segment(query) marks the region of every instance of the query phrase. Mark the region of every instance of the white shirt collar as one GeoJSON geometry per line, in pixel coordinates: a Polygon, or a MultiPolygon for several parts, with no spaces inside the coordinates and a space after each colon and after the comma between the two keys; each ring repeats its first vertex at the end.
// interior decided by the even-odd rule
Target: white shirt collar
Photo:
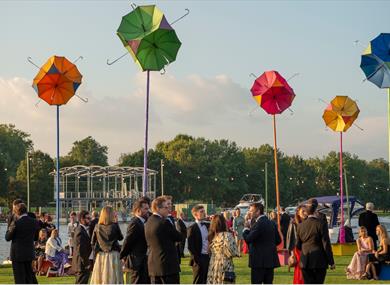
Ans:
{"type": "Polygon", "coordinates": [[[141,223],[145,223],[145,219],[143,217],[136,215],[137,219],[138,218],[143,222],[141,223]]]}
{"type": "Polygon", "coordinates": [[[256,220],[256,222],[261,218],[265,216],[264,214],[260,215],[256,220]]]}
{"type": "Polygon", "coordinates": [[[164,218],[158,213],[156,212],[152,214],[158,216],[161,218],[164,218]]]}

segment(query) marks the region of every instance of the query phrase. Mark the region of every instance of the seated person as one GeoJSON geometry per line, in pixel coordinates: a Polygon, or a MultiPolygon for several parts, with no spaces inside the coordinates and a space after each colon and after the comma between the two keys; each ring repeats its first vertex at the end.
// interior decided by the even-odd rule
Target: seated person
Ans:
{"type": "Polygon", "coordinates": [[[41,270],[42,263],[45,258],[45,252],[47,240],[47,232],[45,229],[41,229],[39,232],[38,240],[35,243],[35,254],[37,261],[37,266],[36,271],[38,272],[42,271],[41,270]]]}
{"type": "Polygon", "coordinates": [[[356,279],[360,280],[362,276],[365,272],[367,263],[368,255],[374,251],[374,246],[372,238],[368,234],[367,230],[363,225],[359,229],[359,237],[356,241],[357,246],[357,250],[354,254],[351,261],[346,270],[347,278],[350,279],[356,279]]]}
{"type": "Polygon", "coordinates": [[[51,235],[46,244],[45,254],[47,259],[54,264],[58,271],[58,276],[63,276],[64,274],[64,269],[69,267],[72,265],[70,265],[68,260],[68,256],[64,249],[62,247],[62,242],[58,234],[58,230],[54,228],[51,232],[51,235]]]}
{"type": "Polygon", "coordinates": [[[389,253],[390,241],[386,228],[382,225],[378,225],[376,228],[376,233],[379,238],[380,243],[377,251],[374,251],[374,253],[368,255],[368,263],[366,267],[366,271],[361,278],[368,279],[373,279],[378,280],[378,276],[380,272],[382,264],[386,262],[386,261],[390,261],[390,251],[389,253]]]}

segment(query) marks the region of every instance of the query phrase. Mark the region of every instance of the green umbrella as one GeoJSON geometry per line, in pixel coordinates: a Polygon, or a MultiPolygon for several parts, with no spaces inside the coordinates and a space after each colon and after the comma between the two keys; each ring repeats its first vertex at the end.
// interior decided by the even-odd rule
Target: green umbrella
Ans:
{"type": "Polygon", "coordinates": [[[132,56],[135,62],[141,67],[142,71],[147,71],[147,85],[145,111],[145,130],[144,153],[143,190],[143,195],[146,196],[149,189],[148,184],[147,172],[148,132],[149,104],[150,71],[161,71],[167,65],[175,60],[181,44],[175,32],[170,25],[161,11],[154,5],[149,5],[145,6],[139,6],[131,12],[123,17],[117,33],[122,43],[132,56]]]}
{"type": "Polygon", "coordinates": [[[161,11],[154,5],[139,6],[131,12],[123,17],[120,25],[117,31],[117,34],[122,42],[133,58],[139,65],[143,71],[160,71],[168,64],[175,61],[178,52],[181,45],[181,42],[161,11]]]}

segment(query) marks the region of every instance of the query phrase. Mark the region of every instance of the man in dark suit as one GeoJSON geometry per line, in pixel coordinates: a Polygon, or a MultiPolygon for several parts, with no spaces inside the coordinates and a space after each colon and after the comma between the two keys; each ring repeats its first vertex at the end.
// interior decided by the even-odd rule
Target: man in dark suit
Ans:
{"type": "Polygon", "coordinates": [[[8,228],[5,237],[6,241],[11,241],[10,258],[12,262],[13,273],[14,275],[14,280],[16,284],[32,284],[37,283],[32,268],[32,262],[35,258],[34,245],[34,238],[38,225],[37,221],[28,216],[25,204],[19,203],[12,208],[15,215],[8,228]]]}
{"type": "Polygon", "coordinates": [[[147,284],[151,282],[148,275],[147,260],[147,244],[146,242],[144,225],[148,217],[148,213],[150,208],[147,200],[141,198],[134,203],[132,209],[134,217],[130,221],[127,230],[126,236],[121,249],[120,256],[121,259],[125,259],[125,265],[129,270],[131,284],[147,284]]]}
{"type": "Polygon", "coordinates": [[[88,211],[82,210],[79,214],[79,224],[76,228],[74,232],[74,236],[73,243],[74,247],[72,261],[72,268],[76,274],[76,279],[75,284],[87,284],[90,276],[90,264],[89,260],[91,255],[92,250],[91,243],[91,237],[89,234],[88,228],[91,218],[88,211]]]}
{"type": "Polygon", "coordinates": [[[366,203],[366,211],[360,214],[358,222],[359,226],[363,226],[366,227],[368,235],[369,236],[373,239],[374,244],[374,248],[376,251],[377,247],[377,244],[378,238],[376,234],[376,228],[379,223],[378,216],[374,213],[373,212],[374,208],[374,204],[370,202],[366,203]]]}
{"type": "Polygon", "coordinates": [[[252,203],[249,209],[252,223],[254,221],[250,229],[246,228],[244,229],[243,234],[244,239],[249,246],[249,266],[251,269],[251,284],[272,284],[274,276],[274,268],[279,267],[280,265],[277,253],[277,245],[281,243],[281,241],[276,224],[268,219],[264,214],[264,206],[260,203],[252,203]]]}
{"type": "Polygon", "coordinates": [[[281,206],[280,226],[283,237],[284,248],[286,248],[286,243],[287,233],[290,223],[291,218],[290,217],[285,211],[285,208],[281,206]]]}
{"type": "Polygon", "coordinates": [[[91,220],[88,228],[89,232],[89,235],[91,238],[95,227],[99,220],[99,212],[95,210],[93,211],[92,212],[91,217],[92,219],[91,220]]]}
{"type": "Polygon", "coordinates": [[[328,266],[333,270],[335,267],[332,250],[327,229],[323,221],[320,220],[315,213],[317,205],[317,203],[312,204],[308,203],[307,208],[308,218],[297,226],[297,247],[301,252],[300,264],[305,284],[323,284],[325,279],[328,266]]]}
{"type": "Polygon", "coordinates": [[[187,237],[187,227],[184,221],[185,220],[185,216],[184,212],[180,212],[180,217],[181,218],[177,219],[176,226],[176,228],[182,235],[183,240],[179,243],[179,254],[181,258],[184,258],[184,250],[187,237]]]}
{"type": "Polygon", "coordinates": [[[195,223],[190,226],[188,230],[188,249],[191,255],[190,260],[190,266],[192,266],[193,276],[193,284],[206,284],[209,264],[210,258],[208,252],[208,224],[204,223],[206,216],[205,208],[201,205],[197,205],[192,208],[191,212],[195,219],[195,223]]]}
{"type": "Polygon", "coordinates": [[[153,215],[149,217],[145,225],[145,236],[149,250],[148,259],[148,269],[152,284],[176,284],[180,283],[180,275],[179,277],[180,268],[177,251],[175,243],[182,240],[181,234],[171,225],[166,222],[166,218],[169,213],[169,208],[166,199],[163,197],[157,197],[152,203],[152,207],[153,215]]]}

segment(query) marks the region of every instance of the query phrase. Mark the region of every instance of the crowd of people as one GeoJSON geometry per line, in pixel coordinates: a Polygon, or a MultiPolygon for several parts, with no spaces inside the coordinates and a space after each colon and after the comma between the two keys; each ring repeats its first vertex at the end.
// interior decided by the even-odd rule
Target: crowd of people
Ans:
{"type": "MultiPolygon", "coordinates": [[[[50,217],[44,213],[37,218],[27,211],[25,204],[20,200],[14,200],[12,215],[9,217],[6,241],[12,241],[10,254],[14,275],[15,283],[32,284],[37,283],[34,271],[41,272],[44,262],[49,261],[56,269],[58,275],[64,275],[66,269],[70,267],[75,276],[75,284],[180,284],[180,265],[187,239],[194,284],[212,284],[235,283],[236,276],[233,258],[241,256],[242,252],[249,252],[249,264],[252,284],[272,284],[274,277],[274,269],[280,266],[277,246],[286,248],[290,254],[288,265],[294,268],[293,284],[323,284],[328,268],[334,269],[335,265],[329,237],[327,221],[325,215],[317,211],[318,203],[316,199],[311,199],[304,205],[299,206],[293,219],[282,209],[279,232],[276,220],[267,216],[261,203],[252,203],[245,217],[241,215],[240,209],[235,209],[231,218],[227,212],[207,217],[205,209],[202,205],[196,205],[190,210],[196,222],[187,227],[184,212],[176,219],[173,215],[172,196],[160,196],[152,201],[146,197],[140,198],[133,204],[132,215],[125,234],[121,232],[114,209],[110,206],[103,207],[100,213],[82,210],[78,214],[72,211],[68,228],[68,250],[64,248],[57,229],[50,221],[50,217]]],[[[360,228],[357,243],[358,250],[347,269],[347,277],[356,279],[371,278],[377,279],[381,265],[384,261],[389,260],[388,250],[390,243],[386,230],[372,211],[372,204],[368,203],[366,212],[359,217],[360,228]],[[377,234],[379,238],[379,246],[376,250],[377,234]]]]}

